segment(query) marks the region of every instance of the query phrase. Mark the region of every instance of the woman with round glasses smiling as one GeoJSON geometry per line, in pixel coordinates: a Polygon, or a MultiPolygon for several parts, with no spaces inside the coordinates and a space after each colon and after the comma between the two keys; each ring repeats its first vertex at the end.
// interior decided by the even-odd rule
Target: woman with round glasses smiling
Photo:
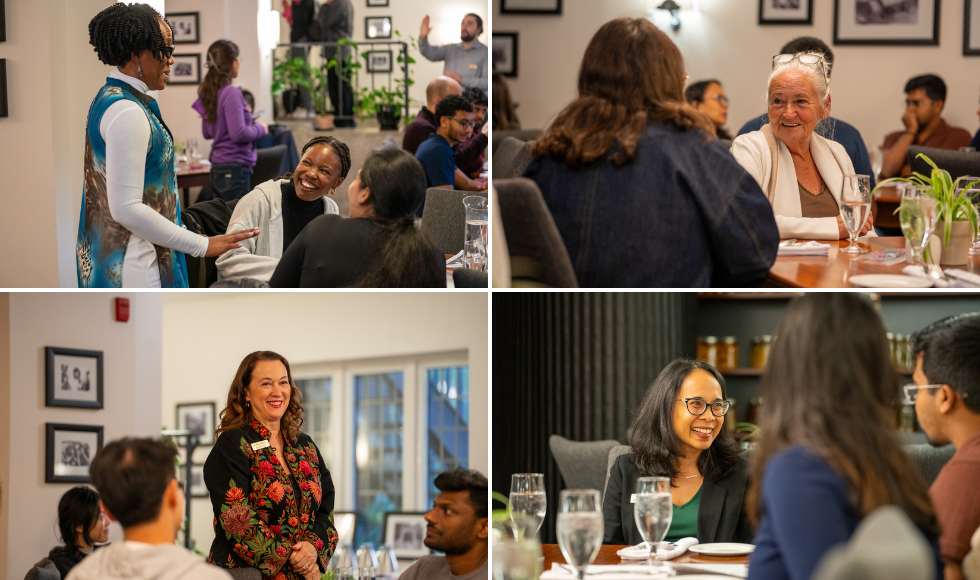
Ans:
{"type": "Polygon", "coordinates": [[[732,435],[724,427],[724,417],[729,409],[724,378],[713,366],[699,360],[675,360],[664,368],[647,392],[627,433],[630,451],[617,459],[610,472],[603,503],[605,544],[636,544],[643,541],[634,519],[632,499],[637,478],[644,476],[665,476],[671,478],[672,520],[665,539],[672,542],[685,537],[697,537],[700,543],[721,542],[751,542],[752,530],[742,508],[747,479],[747,466],[732,435]]]}

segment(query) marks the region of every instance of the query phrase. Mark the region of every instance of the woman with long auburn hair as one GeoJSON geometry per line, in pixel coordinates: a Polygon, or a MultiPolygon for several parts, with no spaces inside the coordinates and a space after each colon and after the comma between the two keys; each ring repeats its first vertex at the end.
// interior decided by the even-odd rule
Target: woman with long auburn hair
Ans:
{"type": "Polygon", "coordinates": [[[771,208],[761,190],[712,134],[712,121],[684,101],[685,66],[679,50],[667,36],[646,19],[621,18],[604,24],[588,44],[578,78],[578,98],[564,109],[532,149],[533,160],[524,174],[538,184],[567,248],[580,286],[754,286],[764,281],[777,253],[778,235],[771,208]]]}
{"type": "Polygon", "coordinates": [[[834,546],[848,541],[863,518],[880,506],[893,505],[900,507],[931,544],[936,557],[937,579],[944,574],[938,550],[939,525],[924,482],[899,443],[893,405],[899,393],[899,376],[893,367],[884,327],[869,298],[856,293],[809,293],[791,301],[777,331],[761,384],[761,397],[765,404],[760,421],[762,437],[752,457],[751,484],[747,498],[748,514],[758,525],[748,579],[781,579],[804,580],[810,578],[823,556],[834,546]]]}
{"type": "Polygon", "coordinates": [[[309,436],[300,431],[303,421],[302,397],[292,378],[288,361],[274,351],[258,351],[250,354],[242,361],[229,390],[226,406],[220,413],[221,422],[215,433],[217,440],[205,463],[204,478],[209,491],[215,518],[215,537],[208,556],[209,563],[225,568],[257,568],[266,579],[319,580],[336,546],[338,536],[331,517],[334,506],[334,485],[317,447],[309,436]]]}

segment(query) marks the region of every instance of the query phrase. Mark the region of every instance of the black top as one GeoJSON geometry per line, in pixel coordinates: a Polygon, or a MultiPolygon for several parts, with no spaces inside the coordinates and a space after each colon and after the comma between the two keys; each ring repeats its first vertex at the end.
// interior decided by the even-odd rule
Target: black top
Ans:
{"type": "MultiPolygon", "coordinates": [[[[717,479],[705,477],[702,483],[697,523],[697,538],[700,543],[727,542],[751,543],[754,534],[743,508],[743,501],[747,489],[748,471],[748,459],[743,455],[737,465],[726,475],[717,479]]],[[[604,543],[616,545],[635,545],[644,541],[635,523],[633,505],[630,501],[640,474],[629,452],[618,457],[610,472],[603,500],[604,532],[604,543]]]]}
{"type": "Polygon", "coordinates": [[[315,5],[314,0],[302,0],[297,4],[293,4],[292,9],[293,20],[290,35],[290,42],[307,42],[315,40],[310,37],[310,26],[314,19],[315,5]]]}
{"type": "Polygon", "coordinates": [[[290,180],[281,185],[282,201],[283,235],[283,253],[296,237],[311,221],[324,214],[325,200],[317,199],[313,201],[306,201],[301,199],[296,195],[294,182],[290,180]]]}
{"type": "MultiPolygon", "coordinates": [[[[62,579],[66,578],[70,570],[84,559],[88,554],[75,549],[71,549],[66,546],[57,546],[50,551],[48,557],[54,564],[60,573],[62,579]]],[[[103,546],[104,545],[94,545],[93,551],[103,546]]]]}

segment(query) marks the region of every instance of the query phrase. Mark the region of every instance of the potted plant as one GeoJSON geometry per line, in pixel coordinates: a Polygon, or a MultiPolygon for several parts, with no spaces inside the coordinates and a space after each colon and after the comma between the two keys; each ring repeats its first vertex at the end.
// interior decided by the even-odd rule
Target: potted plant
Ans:
{"type": "Polygon", "coordinates": [[[929,177],[916,171],[911,178],[893,178],[884,180],[877,185],[875,191],[887,183],[906,182],[928,188],[928,194],[936,200],[937,224],[943,229],[937,231],[942,240],[943,250],[940,261],[940,265],[962,265],[967,263],[969,248],[978,228],[978,213],[970,198],[961,192],[976,186],[980,181],[967,182],[963,176],[953,180],[948,171],[940,169],[928,156],[919,153],[919,156],[933,168],[929,177]]]}
{"type": "Polygon", "coordinates": [[[272,96],[282,95],[282,105],[287,115],[291,114],[298,106],[300,97],[298,87],[312,88],[309,76],[310,68],[303,57],[296,57],[279,62],[273,70],[272,96]]]}
{"type": "MultiPolygon", "coordinates": [[[[384,87],[372,89],[362,87],[358,92],[356,111],[361,118],[376,118],[381,130],[397,130],[399,121],[404,117],[406,122],[411,122],[406,105],[406,98],[408,94],[408,88],[415,83],[410,76],[410,68],[408,78],[399,78],[394,81],[395,89],[384,87]]],[[[405,55],[399,52],[397,59],[399,69],[406,68],[416,62],[406,51],[405,55]]],[[[410,37],[411,48],[415,48],[414,37],[410,37]]],[[[368,52],[362,52],[361,57],[368,60],[368,52]]],[[[401,40],[400,32],[395,30],[394,34],[401,40]]]]}
{"type": "Polygon", "coordinates": [[[318,130],[328,130],[334,128],[334,119],[335,115],[331,113],[332,109],[328,107],[327,102],[329,94],[328,76],[327,72],[330,67],[336,67],[336,59],[330,59],[323,67],[312,71],[312,75],[316,81],[312,94],[313,102],[316,116],[315,127],[318,130]]]}

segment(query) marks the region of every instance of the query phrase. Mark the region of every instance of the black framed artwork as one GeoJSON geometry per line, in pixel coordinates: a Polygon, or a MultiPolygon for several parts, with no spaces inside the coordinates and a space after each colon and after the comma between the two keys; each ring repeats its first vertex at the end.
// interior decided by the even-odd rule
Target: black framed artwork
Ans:
{"type": "Polygon", "coordinates": [[[964,29],[963,56],[980,56],[980,0],[964,0],[965,5],[964,10],[964,29]]]}
{"type": "Polygon", "coordinates": [[[813,0],[759,0],[759,10],[758,21],[759,25],[812,25],[813,0]]]}
{"type": "Polygon", "coordinates": [[[176,54],[172,55],[175,64],[171,65],[170,79],[167,85],[199,85],[201,81],[201,55],[199,54],[176,54]]]}
{"type": "Polygon", "coordinates": [[[939,45],[940,0],[903,0],[899,2],[882,3],[876,0],[835,0],[833,44],[838,45],[890,45],[894,46],[939,45]]]}
{"type": "Polygon", "coordinates": [[[430,554],[431,550],[424,544],[426,529],[428,523],[425,519],[426,512],[386,512],[384,516],[383,529],[383,543],[392,545],[397,559],[415,559],[430,554]]]}
{"type": "Polygon", "coordinates": [[[366,66],[367,72],[377,73],[380,72],[392,72],[392,62],[393,54],[391,50],[374,50],[365,52],[366,66]]]}
{"type": "Polygon", "coordinates": [[[97,452],[103,447],[103,426],[46,423],[46,446],[45,483],[86,483],[90,482],[89,467],[97,452]]]}
{"type": "Polygon", "coordinates": [[[492,35],[492,65],[494,70],[507,77],[518,77],[518,33],[514,32],[494,32],[492,35]]]}
{"type": "Polygon", "coordinates": [[[199,12],[185,12],[183,13],[172,13],[166,14],[166,18],[173,27],[173,40],[174,44],[200,44],[199,12]]]}
{"type": "Polygon", "coordinates": [[[6,59],[0,59],[0,117],[8,117],[7,85],[6,72],[6,59]]]}
{"type": "Polygon", "coordinates": [[[5,24],[5,11],[4,0],[0,0],[0,42],[6,41],[5,24]]]}
{"type": "MultiPolygon", "coordinates": [[[[176,429],[181,430],[188,430],[198,435],[200,446],[214,445],[215,415],[215,402],[211,402],[187,403],[180,403],[176,405],[176,429]]],[[[182,437],[178,437],[179,446],[184,446],[186,439],[182,437]]]]}
{"type": "Polygon", "coordinates": [[[515,14],[526,15],[531,14],[554,15],[560,15],[562,12],[562,0],[501,0],[501,14],[515,14]]]}
{"type": "Polygon", "coordinates": [[[389,7],[389,0],[367,0],[367,7],[389,7]]]}
{"type": "Polygon", "coordinates": [[[91,409],[103,409],[103,352],[55,347],[45,347],[46,407],[65,407],[91,409]]]}
{"type": "Polygon", "coordinates": [[[369,39],[383,39],[392,37],[392,18],[389,16],[382,16],[378,17],[372,16],[365,18],[365,36],[369,39]]]}

